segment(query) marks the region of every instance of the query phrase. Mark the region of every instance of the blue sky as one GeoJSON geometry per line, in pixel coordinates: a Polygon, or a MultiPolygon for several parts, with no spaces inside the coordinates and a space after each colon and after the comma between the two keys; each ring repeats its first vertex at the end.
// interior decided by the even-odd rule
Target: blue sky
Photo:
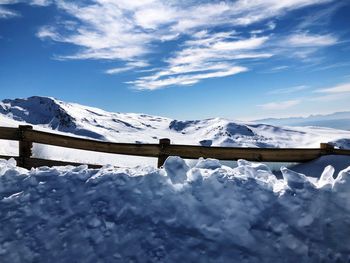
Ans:
{"type": "Polygon", "coordinates": [[[311,114],[323,114],[350,109],[350,0],[239,0],[235,1],[161,0],[102,0],[80,1],[46,0],[0,0],[0,99],[33,96],[31,95],[51,96],[63,100],[102,108],[110,111],[127,112],[140,112],[182,119],[221,117],[246,120],[270,117],[305,116],[311,114]]]}

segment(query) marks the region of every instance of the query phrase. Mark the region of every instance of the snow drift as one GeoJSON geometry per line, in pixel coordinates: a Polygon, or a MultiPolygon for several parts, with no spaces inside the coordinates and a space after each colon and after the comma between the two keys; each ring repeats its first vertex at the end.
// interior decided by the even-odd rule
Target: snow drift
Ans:
{"type": "Polygon", "coordinates": [[[132,169],[124,169],[107,166],[99,170],[89,169],[85,166],[53,168],[42,167],[31,171],[16,167],[14,160],[0,162],[0,255],[2,263],[31,262],[242,262],[350,262],[350,167],[342,171],[333,179],[334,168],[328,166],[318,181],[313,183],[304,175],[282,168],[283,180],[277,179],[265,165],[240,160],[234,169],[222,165],[217,161],[200,159],[192,169],[179,157],[169,157],[162,169],[140,167],[132,169]]]}

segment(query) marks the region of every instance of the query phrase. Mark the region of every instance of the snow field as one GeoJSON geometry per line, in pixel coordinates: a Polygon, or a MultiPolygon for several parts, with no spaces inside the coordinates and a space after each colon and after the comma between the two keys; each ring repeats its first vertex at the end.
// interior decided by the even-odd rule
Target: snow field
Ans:
{"type": "Polygon", "coordinates": [[[350,257],[350,167],[343,170],[333,179],[334,168],[327,166],[318,181],[312,181],[305,175],[281,168],[283,179],[277,179],[266,165],[239,160],[238,167],[232,169],[212,159],[201,159],[191,169],[180,157],[168,157],[163,169],[142,166],[134,168],[114,168],[108,165],[100,169],[89,169],[85,166],[75,167],[45,167],[29,170],[17,167],[14,160],[0,160],[0,254],[1,262],[145,262],[348,262],[350,257]]]}

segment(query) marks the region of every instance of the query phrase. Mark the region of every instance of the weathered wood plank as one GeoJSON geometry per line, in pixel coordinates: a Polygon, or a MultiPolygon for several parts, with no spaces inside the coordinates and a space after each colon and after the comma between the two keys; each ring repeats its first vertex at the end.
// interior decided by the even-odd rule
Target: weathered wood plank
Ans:
{"type": "Polygon", "coordinates": [[[168,157],[168,155],[164,154],[164,149],[165,149],[169,146],[171,142],[170,139],[164,138],[165,139],[160,139],[159,141],[160,153],[158,157],[157,167],[160,168],[164,163],[168,157]]]}
{"type": "Polygon", "coordinates": [[[340,149],[333,149],[331,154],[340,155],[349,155],[349,159],[350,157],[350,150],[340,149]]]}
{"type": "Polygon", "coordinates": [[[170,156],[174,155],[179,156],[183,158],[190,159],[197,159],[201,157],[206,158],[213,158],[223,160],[233,160],[244,159],[252,161],[271,161],[275,162],[279,161],[292,162],[303,162],[311,160],[317,158],[321,155],[321,149],[286,149],[282,148],[278,149],[260,148],[243,148],[221,147],[208,147],[198,146],[176,145],[168,145],[163,151],[163,153],[170,156]]]}
{"type": "Polygon", "coordinates": [[[83,139],[37,131],[26,131],[24,135],[25,140],[33,141],[33,142],[70,148],[94,151],[118,154],[132,155],[150,157],[161,157],[160,163],[158,166],[163,164],[164,161],[162,157],[170,156],[178,156],[189,159],[196,159],[201,157],[206,158],[214,158],[224,160],[231,160],[244,159],[254,161],[277,161],[298,162],[309,161],[322,155],[320,149],[273,149],[251,148],[212,147],[180,145],[171,145],[145,144],[113,143],[96,141],[87,139],[83,139]]]}
{"type": "Polygon", "coordinates": [[[26,131],[24,134],[24,140],[31,141],[35,143],[39,143],[44,144],[69,148],[92,151],[108,153],[120,154],[129,155],[151,157],[158,157],[160,153],[160,149],[158,144],[142,144],[120,143],[103,142],[94,140],[71,137],[67,136],[48,133],[45,132],[32,130],[33,131],[26,131]]]}
{"type": "Polygon", "coordinates": [[[19,132],[18,128],[4,127],[0,127],[0,139],[7,140],[19,140],[20,138],[19,132]]]}
{"type": "MultiPolygon", "coordinates": [[[[0,127],[0,139],[15,140],[20,140],[20,152],[22,152],[21,158],[17,157],[17,161],[21,162],[21,160],[31,162],[25,167],[36,167],[42,165],[80,165],[80,163],[68,162],[30,158],[31,154],[29,150],[32,142],[43,144],[90,151],[149,157],[158,157],[158,167],[160,167],[168,156],[179,156],[186,159],[213,158],[223,160],[233,160],[244,159],[252,161],[281,162],[304,162],[312,160],[324,155],[332,154],[339,155],[350,155],[350,150],[344,150],[336,149],[326,144],[321,144],[319,148],[312,149],[308,148],[296,148],[292,149],[286,148],[249,148],[227,147],[211,147],[184,145],[171,145],[169,139],[162,139],[159,144],[143,144],[121,143],[113,143],[73,137],[32,130],[29,127],[11,128],[0,127]]],[[[102,167],[98,165],[91,165],[94,167],[102,167]]]]}
{"type": "Polygon", "coordinates": [[[32,149],[33,143],[30,141],[24,140],[24,135],[27,131],[31,131],[33,128],[32,126],[26,125],[20,125],[19,128],[19,137],[20,135],[19,144],[19,158],[18,163],[17,161],[18,166],[29,169],[32,167],[26,163],[26,160],[30,158],[32,154],[32,149]]]}

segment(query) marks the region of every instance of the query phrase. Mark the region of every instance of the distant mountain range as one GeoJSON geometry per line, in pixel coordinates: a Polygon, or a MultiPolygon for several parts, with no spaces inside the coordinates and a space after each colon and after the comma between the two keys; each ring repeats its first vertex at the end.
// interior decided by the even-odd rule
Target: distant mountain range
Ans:
{"type": "Polygon", "coordinates": [[[282,126],[311,126],[326,127],[333,128],[337,129],[350,130],[350,111],[346,111],[344,112],[338,112],[326,115],[311,115],[307,117],[303,117],[281,118],[272,118],[255,120],[254,122],[282,126]]]}
{"type": "MultiPolygon", "coordinates": [[[[221,118],[216,118],[201,120],[175,120],[163,117],[132,113],[118,113],[108,112],[100,109],[61,101],[53,98],[37,96],[23,99],[7,99],[0,102],[0,126],[15,126],[19,124],[29,124],[34,125],[36,129],[67,133],[71,134],[105,141],[147,143],[158,143],[159,138],[170,138],[172,143],[211,146],[256,147],[319,147],[320,142],[332,142],[343,145],[350,143],[350,132],[316,127],[298,127],[288,128],[265,124],[235,122],[221,118]]],[[[332,120],[340,122],[340,119],[350,119],[350,112],[334,114],[333,118],[321,116],[314,116],[304,119],[280,119],[278,125],[292,125],[297,124],[310,125],[332,120]]],[[[272,122],[276,119],[268,119],[260,122],[272,122]]],[[[341,128],[345,128],[344,124],[341,128]]]]}

